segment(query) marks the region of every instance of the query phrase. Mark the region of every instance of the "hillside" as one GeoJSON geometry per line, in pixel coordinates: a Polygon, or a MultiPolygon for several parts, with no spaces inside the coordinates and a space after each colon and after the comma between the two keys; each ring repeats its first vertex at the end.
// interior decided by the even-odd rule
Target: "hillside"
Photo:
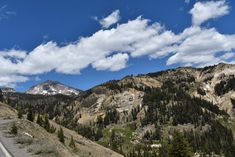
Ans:
{"type": "MultiPolygon", "coordinates": [[[[23,117],[22,119],[17,119],[17,111],[7,105],[0,102],[0,140],[11,154],[18,157],[31,157],[35,156],[40,157],[47,157],[45,156],[51,157],[55,156],[56,157],[62,157],[66,156],[70,157],[81,156],[87,156],[96,157],[97,155],[101,156],[120,157],[122,156],[91,141],[79,135],[75,132],[62,127],[64,132],[65,140],[65,144],[62,144],[59,140],[57,136],[57,132],[51,133],[47,132],[44,128],[34,122],[30,122],[23,117]],[[69,141],[72,136],[74,138],[76,150],[69,147],[69,141]],[[16,135],[12,135],[10,132],[12,128],[13,124],[15,124],[18,130],[16,135]]],[[[54,122],[50,122],[50,125],[54,127],[57,130],[59,130],[60,126],[54,122]]]]}
{"type": "Polygon", "coordinates": [[[144,75],[126,77],[121,80],[114,80],[95,87],[85,92],[68,106],[63,112],[63,116],[56,116],[55,121],[67,127],[75,130],[83,135],[117,151],[127,155],[136,151],[142,153],[147,152],[154,155],[154,149],[148,149],[155,144],[163,146],[173,135],[175,131],[182,132],[189,143],[194,153],[209,154],[214,153],[218,155],[222,153],[227,156],[234,156],[234,135],[235,121],[234,123],[235,109],[234,99],[235,91],[235,65],[219,64],[219,65],[196,69],[189,67],[180,68],[144,75]],[[112,141],[110,144],[110,139],[114,130],[119,145],[112,147],[112,141]],[[88,130],[95,132],[102,131],[103,136],[97,137],[96,133],[92,134],[87,134],[88,130]]]}

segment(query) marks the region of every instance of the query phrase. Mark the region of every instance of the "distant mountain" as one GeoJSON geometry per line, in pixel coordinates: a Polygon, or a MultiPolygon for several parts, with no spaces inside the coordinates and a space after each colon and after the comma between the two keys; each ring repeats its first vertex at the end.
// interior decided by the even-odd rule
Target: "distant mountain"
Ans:
{"type": "Polygon", "coordinates": [[[57,81],[48,80],[48,81],[42,83],[32,87],[25,93],[29,94],[33,94],[50,95],[62,94],[65,95],[79,95],[81,91],[82,90],[76,89],[72,87],[67,86],[57,81]]]}
{"type": "Polygon", "coordinates": [[[14,88],[7,87],[3,87],[2,89],[1,87],[2,92],[5,93],[15,93],[16,92],[14,88]]]}

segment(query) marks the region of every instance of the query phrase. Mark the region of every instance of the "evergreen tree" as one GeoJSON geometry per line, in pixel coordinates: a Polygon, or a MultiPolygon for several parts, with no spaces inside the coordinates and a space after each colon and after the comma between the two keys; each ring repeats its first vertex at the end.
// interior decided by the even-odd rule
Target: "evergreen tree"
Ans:
{"type": "Polygon", "coordinates": [[[23,113],[21,107],[17,106],[17,114],[19,119],[21,119],[23,117],[23,113]]]}
{"type": "Polygon", "coordinates": [[[49,119],[47,115],[45,115],[44,124],[43,122],[43,127],[44,127],[46,131],[50,132],[50,128],[52,128],[50,126],[49,119]]]}
{"type": "Polygon", "coordinates": [[[97,141],[101,138],[103,137],[103,133],[101,128],[98,128],[95,135],[95,140],[97,141]]]}
{"type": "Polygon", "coordinates": [[[13,123],[13,124],[10,131],[11,134],[15,135],[19,132],[18,131],[17,127],[15,123],[13,123]]]}
{"type": "Polygon", "coordinates": [[[69,147],[73,148],[73,150],[76,146],[74,141],[73,136],[71,136],[70,143],[69,142],[69,147]]]}
{"type": "Polygon", "coordinates": [[[56,130],[56,129],[52,124],[50,128],[50,133],[54,133],[56,130]]]}
{"type": "Polygon", "coordinates": [[[38,114],[36,122],[38,125],[42,126],[43,122],[43,121],[40,114],[38,114]]]}
{"type": "Polygon", "coordinates": [[[191,148],[190,148],[188,143],[186,139],[181,133],[176,131],[173,135],[173,140],[170,146],[170,156],[173,157],[191,157],[192,155],[191,148]]]}
{"type": "Polygon", "coordinates": [[[97,119],[97,123],[96,121],[97,124],[98,129],[99,128],[103,128],[103,120],[102,116],[98,116],[97,119]]]}
{"type": "Polygon", "coordinates": [[[3,102],[3,94],[1,88],[0,91],[0,102],[3,102]]]}
{"type": "Polygon", "coordinates": [[[33,122],[34,120],[34,116],[33,112],[32,107],[33,106],[29,105],[27,117],[28,120],[33,122]]]}
{"type": "Polygon", "coordinates": [[[118,148],[118,144],[116,142],[116,134],[114,128],[111,133],[110,140],[110,145],[113,150],[117,150],[118,148]]]}
{"type": "Polygon", "coordinates": [[[122,149],[121,144],[122,146],[123,141],[122,137],[118,134],[116,133],[114,129],[112,129],[111,135],[109,141],[110,146],[112,150],[117,151],[120,153],[123,153],[119,151],[123,150],[122,149]]]}
{"type": "Polygon", "coordinates": [[[66,142],[65,141],[64,137],[65,139],[64,135],[63,130],[60,126],[60,128],[57,134],[58,137],[60,142],[62,143],[66,142]]]}

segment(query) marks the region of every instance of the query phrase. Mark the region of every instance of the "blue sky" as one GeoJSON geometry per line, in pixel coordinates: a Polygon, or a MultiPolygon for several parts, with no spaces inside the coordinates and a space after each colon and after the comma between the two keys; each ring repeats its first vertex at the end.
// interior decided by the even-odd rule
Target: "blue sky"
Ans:
{"type": "Polygon", "coordinates": [[[38,1],[26,0],[22,1],[10,0],[0,0],[0,49],[1,53],[0,60],[2,67],[0,67],[0,86],[13,86],[19,91],[24,91],[33,85],[48,80],[56,80],[68,85],[84,90],[109,80],[114,79],[119,79],[127,75],[152,72],[182,66],[202,66],[214,64],[222,62],[234,63],[234,52],[235,38],[233,34],[235,33],[235,13],[233,8],[235,2],[231,0],[212,1],[159,0],[130,0],[126,1],[116,0],[85,0],[87,1],[68,0],[42,0],[38,1]],[[128,21],[135,21],[140,29],[139,34],[134,32],[133,39],[127,40],[127,46],[125,43],[127,36],[121,32],[127,32],[136,31],[128,21]],[[118,17],[109,17],[115,22],[104,21],[107,17],[116,11],[118,17]],[[161,47],[146,47],[152,44],[155,46],[159,44],[161,47]],[[208,39],[215,39],[210,42],[201,42],[208,39]],[[106,26],[102,25],[102,21],[106,22],[106,26]],[[112,35],[108,35],[114,31],[117,31],[112,35]],[[214,8],[217,13],[212,13],[214,8]],[[110,36],[114,41],[110,42],[110,36]],[[101,54],[103,49],[106,53],[101,54]],[[195,8],[194,12],[189,11],[195,8]],[[121,26],[127,24],[125,28],[121,26]],[[157,39],[149,40],[153,37],[157,39]],[[85,38],[84,42],[81,42],[83,38],[85,38]],[[67,58],[66,54],[72,58],[67,58]],[[192,16],[196,17],[193,21],[192,16]],[[204,34],[210,34],[205,37],[204,34]],[[192,43],[190,41],[199,41],[192,43]],[[100,38],[102,42],[98,41],[100,38]]]}

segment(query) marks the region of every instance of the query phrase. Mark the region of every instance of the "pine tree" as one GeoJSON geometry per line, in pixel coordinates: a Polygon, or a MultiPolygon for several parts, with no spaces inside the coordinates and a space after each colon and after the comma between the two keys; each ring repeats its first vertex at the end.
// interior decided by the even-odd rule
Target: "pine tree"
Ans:
{"type": "Polygon", "coordinates": [[[114,128],[111,133],[111,135],[109,141],[112,151],[113,150],[117,151],[118,149],[118,147],[120,144],[118,140],[118,138],[116,134],[114,128]]]}
{"type": "Polygon", "coordinates": [[[69,147],[73,148],[74,149],[76,147],[75,144],[73,137],[74,136],[71,136],[70,143],[69,142],[69,147]]]}
{"type": "Polygon", "coordinates": [[[103,133],[101,128],[98,128],[95,134],[95,140],[97,141],[101,138],[103,137],[103,133]]]}
{"type": "Polygon", "coordinates": [[[50,128],[50,133],[55,133],[56,129],[52,124],[50,128]]]}
{"type": "Polygon", "coordinates": [[[24,116],[23,115],[21,107],[17,106],[17,114],[19,119],[20,119],[24,116]]]}
{"type": "Polygon", "coordinates": [[[45,117],[43,126],[45,129],[46,130],[49,132],[50,132],[50,125],[48,116],[46,115],[45,117]]]}
{"type": "Polygon", "coordinates": [[[36,123],[41,126],[42,126],[43,122],[43,121],[40,114],[38,114],[36,123]]]}
{"type": "Polygon", "coordinates": [[[63,143],[65,142],[64,137],[63,129],[60,127],[60,130],[58,131],[58,135],[57,135],[59,139],[60,142],[63,143]]]}
{"type": "Polygon", "coordinates": [[[0,91],[0,102],[3,102],[4,98],[3,100],[3,94],[1,88],[0,91]]]}
{"type": "Polygon", "coordinates": [[[27,117],[28,120],[33,122],[34,120],[34,116],[33,112],[32,107],[30,104],[29,107],[27,117]]]}
{"type": "Polygon", "coordinates": [[[18,131],[17,127],[15,123],[14,122],[11,128],[10,133],[15,135],[19,132],[18,131]]]}
{"type": "Polygon", "coordinates": [[[173,136],[173,140],[170,146],[170,156],[173,157],[191,157],[192,155],[191,148],[190,148],[188,143],[184,136],[180,133],[176,131],[173,136]]]}

